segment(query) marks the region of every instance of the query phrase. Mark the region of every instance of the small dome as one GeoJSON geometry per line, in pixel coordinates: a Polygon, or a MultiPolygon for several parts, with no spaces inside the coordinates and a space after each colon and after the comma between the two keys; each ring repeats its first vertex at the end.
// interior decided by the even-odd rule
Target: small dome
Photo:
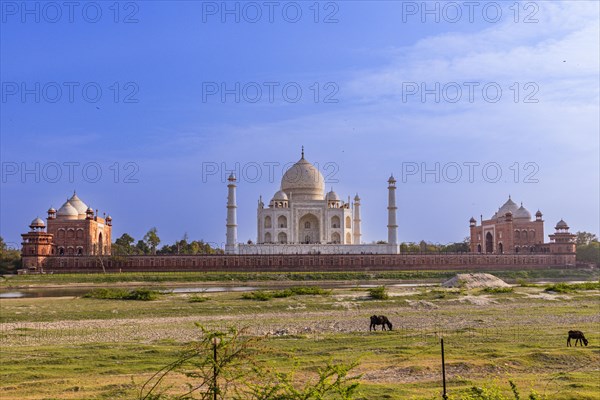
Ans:
{"type": "Polygon", "coordinates": [[[57,211],[57,216],[68,217],[76,217],[80,214],[74,206],[68,201],[63,204],[63,206],[57,211]]]}
{"type": "Polygon", "coordinates": [[[360,196],[359,198],[358,192],[354,198],[354,201],[360,201],[360,196]]]}
{"type": "Polygon", "coordinates": [[[537,210],[537,212],[535,214],[536,217],[542,217],[542,212],[539,210],[537,210]]]}
{"type": "Polygon", "coordinates": [[[75,191],[73,195],[68,201],[77,211],[79,215],[84,214],[85,214],[88,207],[76,194],[75,191]]]}
{"type": "Polygon", "coordinates": [[[340,201],[340,199],[338,195],[332,189],[331,191],[327,193],[326,198],[327,201],[340,201]]]}
{"type": "Polygon", "coordinates": [[[41,227],[41,228],[45,227],[45,224],[43,220],[38,217],[32,221],[30,225],[30,227],[41,227]]]}
{"type": "Polygon", "coordinates": [[[286,193],[281,190],[277,192],[276,192],[272,199],[274,201],[288,201],[288,197],[286,193]]]}
{"type": "Polygon", "coordinates": [[[561,219],[556,225],[555,229],[564,229],[568,230],[569,228],[568,224],[563,220],[561,219]]]}
{"type": "Polygon", "coordinates": [[[469,221],[469,222],[474,223],[476,222],[476,219],[473,217],[471,217],[469,221]]]}
{"type": "Polygon", "coordinates": [[[106,218],[106,221],[112,221],[112,218],[109,214],[106,218]]]}
{"type": "Polygon", "coordinates": [[[86,214],[91,213],[92,213],[93,215],[94,211],[91,207],[88,207],[86,211],[86,214]]]}
{"type": "Polygon", "coordinates": [[[521,205],[521,207],[517,209],[517,210],[514,214],[514,218],[516,219],[531,220],[531,216],[530,212],[521,205]]]}
{"type": "Polygon", "coordinates": [[[52,207],[50,207],[47,212],[47,213],[51,214],[49,213],[56,213],[56,209],[55,209],[52,207]]]}

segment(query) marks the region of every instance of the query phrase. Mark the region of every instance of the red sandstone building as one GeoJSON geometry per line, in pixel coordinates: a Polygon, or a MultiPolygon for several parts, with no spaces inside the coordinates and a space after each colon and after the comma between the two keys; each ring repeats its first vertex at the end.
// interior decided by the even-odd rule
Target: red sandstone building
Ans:
{"type": "Polygon", "coordinates": [[[510,197],[489,220],[481,220],[481,225],[477,226],[477,222],[474,218],[470,218],[470,252],[475,253],[501,254],[546,253],[575,253],[575,235],[570,233],[568,225],[562,220],[557,223],[554,235],[549,235],[551,242],[544,244],[544,222],[542,218],[542,213],[538,210],[535,214],[535,220],[532,220],[531,214],[523,205],[517,206],[510,197]]]}
{"type": "Polygon", "coordinates": [[[23,268],[34,271],[43,267],[46,258],[54,256],[102,256],[111,254],[111,242],[112,218],[108,216],[104,218],[98,216],[98,212],[89,207],[75,194],[63,204],[58,211],[53,208],[48,209],[47,226],[41,218],[36,218],[30,225],[30,232],[23,234],[22,252],[23,268]]]}

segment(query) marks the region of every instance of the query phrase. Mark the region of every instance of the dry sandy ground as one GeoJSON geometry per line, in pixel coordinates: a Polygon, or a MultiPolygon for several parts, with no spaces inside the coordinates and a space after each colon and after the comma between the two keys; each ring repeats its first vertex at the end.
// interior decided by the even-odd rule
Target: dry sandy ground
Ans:
{"type": "MultiPolygon", "coordinates": [[[[325,333],[368,331],[371,310],[360,310],[360,304],[349,297],[336,302],[337,310],[319,311],[307,311],[301,301],[289,307],[287,312],[259,312],[238,315],[134,318],[124,319],[4,323],[0,325],[0,347],[22,345],[28,343],[41,345],[48,344],[74,344],[100,342],[141,342],[148,343],[158,340],[167,339],[185,342],[198,338],[199,331],[194,323],[199,323],[207,327],[222,328],[229,326],[247,327],[250,334],[261,335],[295,335],[300,334],[317,335],[325,333]]],[[[406,300],[406,306],[387,307],[384,312],[394,324],[394,330],[413,335],[474,329],[516,329],[520,326],[561,326],[568,327],[600,322],[600,314],[585,316],[568,314],[555,315],[550,312],[537,312],[532,314],[527,311],[532,305],[522,301],[498,304],[491,296],[479,295],[450,300],[440,305],[424,300],[406,300]]],[[[560,296],[560,300],[564,301],[566,296],[560,296]]]]}

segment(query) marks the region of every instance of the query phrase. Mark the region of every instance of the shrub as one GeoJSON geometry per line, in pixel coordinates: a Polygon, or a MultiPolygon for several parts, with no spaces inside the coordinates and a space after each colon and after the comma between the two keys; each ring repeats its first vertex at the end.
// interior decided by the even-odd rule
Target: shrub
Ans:
{"type": "Polygon", "coordinates": [[[138,289],[130,290],[118,288],[99,288],[91,291],[82,296],[85,298],[101,299],[120,300],[135,300],[148,301],[157,299],[159,295],[158,291],[147,289],[138,289]]]}
{"type": "Polygon", "coordinates": [[[331,292],[331,290],[326,290],[319,287],[294,287],[282,290],[268,291],[259,291],[255,292],[245,293],[242,296],[243,299],[257,300],[261,301],[265,301],[269,300],[273,298],[285,298],[298,295],[329,295],[331,292]]]}
{"type": "Polygon", "coordinates": [[[545,289],[546,292],[568,293],[573,292],[580,290],[600,290],[600,282],[584,282],[582,283],[577,283],[573,284],[565,283],[559,283],[547,286],[545,289]]]}
{"type": "Polygon", "coordinates": [[[514,292],[514,289],[511,287],[487,287],[483,289],[483,292],[488,293],[496,294],[501,293],[510,293],[514,292]]]}
{"type": "Polygon", "coordinates": [[[273,294],[267,291],[256,291],[258,292],[243,293],[242,295],[242,299],[251,300],[267,301],[273,298],[273,294]]]}
{"type": "Polygon", "coordinates": [[[369,290],[369,294],[372,299],[383,300],[389,299],[389,295],[385,286],[377,286],[379,287],[371,288],[369,290]]]}
{"type": "Polygon", "coordinates": [[[135,300],[148,301],[155,300],[159,297],[159,292],[154,290],[146,289],[136,289],[134,290],[129,292],[127,296],[123,299],[128,300],[135,300]]]}
{"type": "Polygon", "coordinates": [[[188,300],[189,302],[194,303],[199,302],[197,303],[208,301],[209,299],[208,297],[196,295],[191,295],[188,300]]]}

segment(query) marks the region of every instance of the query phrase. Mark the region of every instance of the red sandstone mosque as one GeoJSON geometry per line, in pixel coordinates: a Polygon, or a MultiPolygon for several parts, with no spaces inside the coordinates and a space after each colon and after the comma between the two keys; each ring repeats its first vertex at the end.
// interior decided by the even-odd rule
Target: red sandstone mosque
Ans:
{"type": "Polygon", "coordinates": [[[98,212],[89,207],[75,193],[57,210],[51,207],[48,211],[47,223],[38,217],[33,220],[30,225],[30,232],[21,235],[23,239],[22,250],[23,267],[27,269],[42,266],[45,259],[54,256],[99,256],[111,254],[111,239],[112,221],[111,216],[99,217],[98,212]]]}
{"type": "Polygon", "coordinates": [[[544,223],[541,211],[537,210],[533,221],[531,214],[521,203],[520,208],[510,197],[489,220],[482,220],[479,227],[474,217],[470,218],[470,252],[475,253],[503,254],[544,253],[575,253],[575,235],[570,233],[568,224],[561,219],[555,226],[556,233],[549,235],[550,243],[544,243],[544,223]]]}

